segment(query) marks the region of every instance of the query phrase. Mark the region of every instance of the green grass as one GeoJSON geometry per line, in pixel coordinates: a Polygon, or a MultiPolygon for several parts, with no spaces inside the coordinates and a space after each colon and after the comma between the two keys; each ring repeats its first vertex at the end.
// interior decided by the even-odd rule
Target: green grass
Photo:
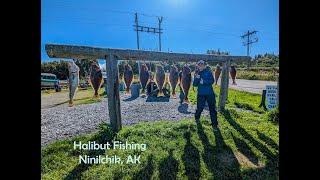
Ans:
{"type": "MultiPolygon", "coordinates": [[[[247,110],[258,113],[265,113],[264,109],[259,107],[261,99],[261,95],[253,93],[242,91],[232,89],[228,89],[228,98],[226,103],[226,107],[229,108],[239,108],[245,110],[247,110]]],[[[197,99],[196,96],[197,92],[197,88],[194,88],[194,91],[192,88],[189,92],[188,98],[193,105],[197,103],[197,99]]],[[[216,95],[216,104],[218,105],[219,100],[220,86],[214,86],[214,91],[216,95]]]]}
{"type": "Polygon", "coordinates": [[[239,79],[256,80],[274,81],[277,81],[277,79],[279,75],[274,69],[270,69],[266,70],[260,69],[261,70],[252,69],[248,70],[244,69],[242,70],[238,70],[237,73],[237,78],[239,79]]]}
{"type": "MultiPolygon", "coordinates": [[[[106,97],[105,93],[104,95],[104,90],[101,90],[104,88],[100,88],[99,91],[99,93],[100,97],[96,98],[93,97],[94,92],[92,88],[84,90],[78,90],[83,92],[80,97],[74,99],[74,105],[89,104],[95,103],[102,102],[102,97],[106,97]]],[[[69,102],[67,101],[63,102],[65,103],[69,102]]]]}
{"type": "MultiPolygon", "coordinates": [[[[115,135],[106,124],[102,124],[98,132],[61,141],[58,141],[41,149],[41,162],[42,168],[41,173],[42,179],[156,179],[195,179],[198,177],[201,179],[233,179],[241,177],[244,179],[278,179],[279,127],[278,125],[268,120],[267,113],[258,107],[260,100],[260,96],[255,94],[238,91],[230,89],[227,105],[227,110],[218,114],[218,119],[220,126],[220,131],[213,131],[208,117],[202,117],[200,123],[196,123],[193,119],[187,119],[176,122],[163,120],[156,122],[146,122],[124,127],[119,133],[115,135]],[[93,141],[104,143],[112,140],[116,140],[147,144],[147,151],[130,150],[126,151],[112,150],[97,152],[98,151],[73,150],[73,141],[83,141],[81,142],[93,141]],[[82,165],[78,164],[78,156],[87,154],[94,156],[95,155],[116,155],[124,158],[135,153],[141,155],[141,164],[116,164],[82,165]]],[[[196,103],[195,93],[191,89],[189,97],[192,103],[196,103]]],[[[215,91],[218,96],[219,90],[216,86],[215,91]]]]}
{"type": "Polygon", "coordinates": [[[41,95],[47,95],[51,94],[56,93],[68,92],[68,89],[61,89],[61,91],[60,92],[56,92],[55,89],[47,89],[45,90],[41,90],[41,95]]]}
{"type": "Polygon", "coordinates": [[[94,91],[92,88],[87,88],[89,89],[83,90],[79,89],[79,92],[77,93],[82,92],[81,96],[79,98],[75,98],[74,100],[74,104],[76,105],[85,104],[90,104],[100,102],[102,101],[102,97],[105,97],[104,90],[105,92],[104,88],[100,88],[98,92],[100,97],[99,98],[95,98],[93,97],[94,91]]]}
{"type": "Polygon", "coordinates": [[[219,115],[220,131],[214,132],[207,119],[202,118],[200,123],[195,123],[193,119],[188,119],[177,122],[165,121],[161,121],[153,123],[141,123],[131,126],[124,127],[120,133],[115,136],[110,133],[109,128],[105,125],[98,133],[74,138],[70,140],[59,141],[48,146],[42,150],[42,179],[75,179],[79,178],[88,179],[141,179],[143,177],[148,177],[154,179],[176,179],[182,179],[200,177],[203,179],[208,179],[235,178],[240,176],[246,179],[258,178],[259,179],[277,179],[278,175],[278,127],[247,112],[240,112],[235,110],[231,110],[219,115]],[[91,154],[92,152],[73,150],[73,140],[85,142],[92,141],[105,142],[112,139],[132,142],[147,143],[147,151],[130,151],[110,150],[106,152],[98,152],[94,155],[101,154],[116,155],[123,157],[134,154],[141,154],[141,164],[118,164],[78,165],[78,155],[91,154]]]}

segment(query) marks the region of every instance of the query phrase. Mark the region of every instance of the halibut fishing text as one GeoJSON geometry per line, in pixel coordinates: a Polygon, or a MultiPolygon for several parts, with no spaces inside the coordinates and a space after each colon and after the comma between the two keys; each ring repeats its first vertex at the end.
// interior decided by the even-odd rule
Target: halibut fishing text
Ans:
{"type": "MultiPolygon", "coordinates": [[[[146,144],[133,143],[117,141],[113,141],[112,143],[108,142],[104,144],[99,144],[94,141],[85,143],[74,141],[74,145],[73,147],[75,151],[76,149],[83,150],[132,150],[145,151],[147,147],[146,144]]],[[[109,156],[107,155],[98,155],[94,156],[86,155],[79,155],[79,164],[83,164],[81,163],[88,164],[124,164],[122,163],[131,164],[140,164],[140,159],[141,155],[137,155],[135,154],[133,155],[129,155],[123,159],[120,157],[116,155],[109,156]]]]}

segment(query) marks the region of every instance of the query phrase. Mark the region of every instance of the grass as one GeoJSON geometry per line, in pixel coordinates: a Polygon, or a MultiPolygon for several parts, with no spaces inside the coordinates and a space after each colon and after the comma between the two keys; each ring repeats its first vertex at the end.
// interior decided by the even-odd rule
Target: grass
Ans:
{"type": "MultiPolygon", "coordinates": [[[[226,104],[227,107],[232,108],[239,108],[244,110],[248,110],[257,113],[265,113],[264,109],[259,107],[261,99],[261,95],[243,91],[241,91],[233,89],[229,89],[228,92],[228,98],[226,104]]],[[[192,105],[197,103],[196,93],[197,95],[197,88],[194,88],[194,91],[192,88],[189,92],[189,93],[188,97],[192,105]]],[[[218,104],[219,100],[220,86],[214,86],[214,91],[216,95],[216,104],[218,104]]]]}
{"type": "Polygon", "coordinates": [[[51,89],[41,90],[41,95],[46,95],[56,93],[68,92],[68,89],[64,89],[66,88],[62,89],[61,90],[60,92],[56,92],[55,89],[51,89]]]}
{"type": "MultiPolygon", "coordinates": [[[[102,97],[106,97],[106,94],[103,93],[105,92],[104,88],[100,88],[98,92],[100,96],[99,98],[93,98],[94,90],[90,87],[86,89],[78,89],[74,98],[74,105],[88,104],[97,103],[102,101],[102,97]]],[[[64,89],[60,92],[56,92],[49,90],[46,92],[41,92],[41,96],[46,96],[53,95],[57,93],[62,93],[66,94],[65,97],[66,100],[57,104],[56,104],[53,106],[64,104],[69,102],[68,95],[69,91],[68,89],[64,89]]]]}
{"type": "Polygon", "coordinates": [[[102,101],[102,97],[105,97],[104,90],[105,92],[104,88],[100,88],[98,92],[100,96],[100,98],[93,98],[94,90],[91,88],[87,88],[89,89],[83,90],[79,89],[77,93],[79,93],[78,94],[74,100],[74,105],[86,104],[90,104],[100,102],[102,101]]]}
{"type": "MultiPolygon", "coordinates": [[[[235,90],[229,90],[229,95],[226,111],[218,113],[218,119],[220,126],[219,131],[213,131],[208,119],[208,117],[202,117],[200,122],[195,122],[194,119],[186,119],[176,122],[163,120],[151,123],[151,122],[140,123],[130,126],[124,126],[122,130],[117,134],[112,133],[108,125],[102,124],[99,131],[94,133],[56,142],[41,149],[41,164],[42,168],[41,173],[42,179],[164,179],[240,179],[278,179],[279,173],[278,169],[279,137],[279,125],[267,120],[267,113],[258,107],[260,100],[260,96],[255,94],[243,92],[235,90]],[[147,144],[147,151],[132,150],[124,151],[119,150],[97,151],[73,150],[73,141],[83,141],[81,142],[95,141],[101,143],[111,142],[113,140],[124,141],[147,144]],[[88,165],[78,164],[78,156],[87,154],[92,156],[99,155],[116,155],[124,158],[130,155],[137,154],[141,155],[141,164],[110,164],[88,165]]],[[[192,103],[196,103],[195,93],[191,90],[189,96],[192,103]]],[[[219,90],[216,86],[215,91],[218,96],[219,90]]]]}
{"type": "Polygon", "coordinates": [[[249,69],[251,70],[243,69],[239,69],[237,72],[237,78],[239,79],[256,80],[274,81],[277,81],[277,79],[279,75],[279,73],[275,70],[271,68],[272,69],[249,69]]]}

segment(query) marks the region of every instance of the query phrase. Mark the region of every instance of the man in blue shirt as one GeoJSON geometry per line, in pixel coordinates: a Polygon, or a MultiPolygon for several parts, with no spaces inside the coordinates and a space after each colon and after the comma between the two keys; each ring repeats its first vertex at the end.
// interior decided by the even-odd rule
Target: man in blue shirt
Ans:
{"type": "Polygon", "coordinates": [[[217,128],[218,126],[217,116],[216,105],[215,94],[212,86],[214,82],[214,78],[211,70],[209,66],[206,66],[205,62],[201,59],[197,64],[198,71],[194,76],[193,86],[198,87],[197,102],[197,108],[195,114],[195,120],[199,122],[200,116],[205,106],[205,102],[207,102],[209,107],[210,115],[211,120],[213,127],[217,128]]]}

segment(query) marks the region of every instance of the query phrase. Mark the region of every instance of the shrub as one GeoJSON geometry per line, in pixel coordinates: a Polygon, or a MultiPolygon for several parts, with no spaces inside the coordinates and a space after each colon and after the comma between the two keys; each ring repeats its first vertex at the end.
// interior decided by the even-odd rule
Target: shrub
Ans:
{"type": "Polygon", "coordinates": [[[266,113],[267,119],[267,120],[278,123],[279,121],[279,108],[277,107],[273,109],[266,113]]]}

